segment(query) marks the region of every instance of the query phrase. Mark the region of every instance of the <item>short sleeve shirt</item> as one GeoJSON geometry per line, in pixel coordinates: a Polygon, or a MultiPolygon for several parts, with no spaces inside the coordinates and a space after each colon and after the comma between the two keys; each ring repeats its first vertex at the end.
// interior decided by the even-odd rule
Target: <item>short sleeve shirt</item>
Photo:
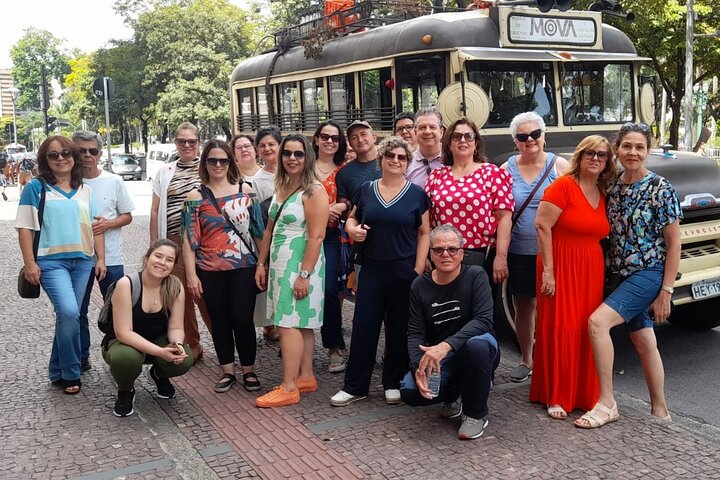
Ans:
{"type": "Polygon", "coordinates": [[[346,164],[338,173],[336,177],[337,193],[338,198],[350,200],[354,199],[360,186],[366,182],[380,178],[381,174],[379,169],[377,160],[373,160],[369,162],[360,162],[355,160],[346,164]]]}
{"type": "Polygon", "coordinates": [[[453,225],[461,232],[465,240],[464,247],[470,249],[481,249],[495,244],[495,238],[498,222],[495,210],[513,210],[515,204],[512,192],[512,179],[508,172],[490,163],[485,163],[475,171],[459,179],[454,178],[451,166],[445,166],[431,172],[425,185],[425,189],[432,203],[430,214],[431,229],[443,224],[453,225]]]}
{"type": "Polygon", "coordinates": [[[682,218],[682,212],[677,194],[668,180],[650,171],[641,181],[630,184],[624,184],[619,179],[611,185],[607,197],[607,209],[611,228],[610,237],[609,264],[610,270],[626,276],[638,271],[653,267],[663,267],[666,259],[667,251],[663,230],[667,226],[682,218]]]}
{"type": "Polygon", "coordinates": [[[399,260],[414,257],[417,251],[417,229],[422,225],[422,216],[430,207],[429,199],[421,188],[408,181],[400,192],[391,201],[385,201],[379,192],[378,179],[364,184],[359,188],[353,202],[357,208],[355,217],[359,222],[364,219],[364,223],[370,227],[363,248],[364,257],[373,260],[399,260]]]}

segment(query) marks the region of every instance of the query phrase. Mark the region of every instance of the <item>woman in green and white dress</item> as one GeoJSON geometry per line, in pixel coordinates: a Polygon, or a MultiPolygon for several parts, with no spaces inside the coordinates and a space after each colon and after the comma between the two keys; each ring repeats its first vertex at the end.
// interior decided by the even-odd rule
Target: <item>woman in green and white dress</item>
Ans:
{"type": "Polygon", "coordinates": [[[314,329],[322,327],[325,275],[325,261],[322,248],[329,211],[327,193],[315,175],[315,156],[309,141],[303,135],[288,135],[281,144],[281,156],[275,181],[275,193],[269,212],[269,219],[261,245],[256,280],[259,288],[268,287],[267,314],[278,328],[282,353],[283,377],[281,385],[256,400],[256,406],[265,408],[286,406],[300,402],[300,393],[309,393],[317,390],[317,381],[313,373],[314,329]]]}

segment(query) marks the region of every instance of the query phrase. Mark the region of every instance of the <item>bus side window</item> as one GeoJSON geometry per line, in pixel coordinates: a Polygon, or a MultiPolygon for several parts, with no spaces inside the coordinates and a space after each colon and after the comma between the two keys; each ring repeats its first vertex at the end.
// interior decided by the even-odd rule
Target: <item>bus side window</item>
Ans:
{"type": "Polygon", "coordinates": [[[342,125],[349,125],[353,120],[355,107],[354,102],[355,95],[354,80],[354,73],[336,75],[328,77],[329,88],[330,118],[338,122],[342,125]]]}
{"type": "Polygon", "coordinates": [[[371,124],[375,130],[392,130],[392,121],[394,114],[392,106],[392,90],[386,86],[386,82],[390,79],[390,67],[365,71],[360,73],[361,97],[361,118],[371,124]]]}
{"type": "Polygon", "coordinates": [[[304,130],[313,130],[319,125],[320,121],[326,120],[326,107],[325,105],[323,79],[320,78],[301,81],[302,95],[302,118],[304,126],[304,130]]]}
{"type": "Polygon", "coordinates": [[[302,126],[300,120],[300,116],[297,99],[296,85],[295,81],[277,84],[278,111],[280,118],[280,129],[287,131],[302,131],[302,126]]]}
{"type": "Polygon", "coordinates": [[[396,73],[397,77],[396,86],[398,96],[397,100],[398,108],[402,111],[411,111],[415,112],[424,107],[437,105],[438,94],[446,87],[446,55],[431,55],[431,56],[399,58],[396,62],[396,73]]]}

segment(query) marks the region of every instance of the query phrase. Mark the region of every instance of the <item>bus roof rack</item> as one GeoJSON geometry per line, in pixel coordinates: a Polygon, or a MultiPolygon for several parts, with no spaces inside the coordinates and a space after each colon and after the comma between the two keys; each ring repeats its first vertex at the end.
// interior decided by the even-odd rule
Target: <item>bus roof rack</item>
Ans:
{"type": "MultiPolygon", "coordinates": [[[[327,39],[337,36],[342,36],[402,21],[431,13],[434,9],[430,3],[410,0],[368,0],[357,2],[350,0],[325,0],[325,8],[317,7],[305,11],[301,17],[302,23],[274,32],[275,47],[269,51],[289,48],[293,46],[302,44],[311,39],[321,37],[327,39]]],[[[456,10],[445,8],[443,11],[456,10]]]]}

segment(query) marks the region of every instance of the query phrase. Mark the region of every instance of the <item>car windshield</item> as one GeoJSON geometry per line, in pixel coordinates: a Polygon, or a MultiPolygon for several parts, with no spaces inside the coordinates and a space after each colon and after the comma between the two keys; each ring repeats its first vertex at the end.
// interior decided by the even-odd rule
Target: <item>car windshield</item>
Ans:
{"type": "Polygon", "coordinates": [[[137,161],[134,157],[130,156],[114,156],[112,160],[114,165],[137,165],[138,163],[137,161]]]}

